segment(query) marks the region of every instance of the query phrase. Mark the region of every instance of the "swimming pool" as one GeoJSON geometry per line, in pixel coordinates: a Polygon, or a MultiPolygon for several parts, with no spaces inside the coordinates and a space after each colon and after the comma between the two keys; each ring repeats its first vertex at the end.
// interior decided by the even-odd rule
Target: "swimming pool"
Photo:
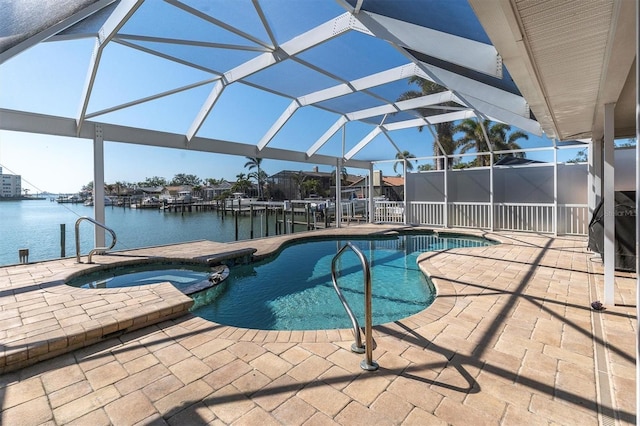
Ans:
{"type": "MultiPolygon", "coordinates": [[[[272,330],[308,330],[350,328],[351,323],[333,288],[331,277],[331,260],[345,243],[346,239],[304,241],[290,245],[273,257],[256,263],[232,267],[230,277],[217,287],[194,295],[195,303],[191,313],[220,324],[253,329],[272,330]]],[[[371,267],[373,325],[382,324],[408,317],[427,308],[435,298],[435,289],[417,266],[417,257],[421,252],[463,247],[476,247],[494,244],[486,239],[462,236],[440,236],[433,234],[404,234],[391,238],[362,240],[349,238],[367,257],[371,267]]],[[[364,301],[363,274],[359,260],[353,252],[347,252],[341,257],[337,266],[340,271],[338,283],[360,323],[364,325],[364,301]]]]}
{"type": "Polygon", "coordinates": [[[78,275],[66,281],[66,284],[76,287],[92,289],[130,287],[165,282],[169,282],[186,294],[190,294],[215,284],[210,278],[217,277],[217,269],[210,267],[207,263],[174,261],[153,261],[147,262],[129,263],[100,269],[78,275]]]}

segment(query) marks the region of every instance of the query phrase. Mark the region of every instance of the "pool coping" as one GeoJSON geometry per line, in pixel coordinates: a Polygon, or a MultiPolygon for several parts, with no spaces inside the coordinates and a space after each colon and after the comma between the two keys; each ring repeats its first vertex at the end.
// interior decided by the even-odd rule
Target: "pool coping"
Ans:
{"type": "MultiPolygon", "coordinates": [[[[61,268],[49,276],[34,277],[34,281],[12,292],[17,303],[21,299],[27,298],[39,301],[19,311],[21,326],[10,327],[1,337],[0,373],[13,371],[107,339],[179,317],[200,319],[203,327],[216,326],[218,336],[245,341],[265,341],[299,343],[349,341],[353,340],[353,329],[309,330],[261,330],[222,325],[196,317],[188,311],[194,301],[169,283],[163,283],[113,289],[84,289],[64,284],[71,277],[94,269],[124,262],[131,263],[146,261],[200,261],[208,259],[224,259],[227,254],[239,255],[251,251],[255,261],[278,253],[291,242],[336,237],[373,236],[405,230],[485,237],[485,233],[473,231],[444,231],[425,227],[364,225],[364,226],[318,231],[231,243],[215,243],[219,249],[217,253],[209,254],[196,253],[193,257],[157,255],[140,255],[140,253],[167,250],[172,246],[139,249],[94,256],[95,264],[79,264],[69,260],[42,262],[36,264],[50,271],[53,263],[62,263],[61,268]],[[39,322],[38,316],[48,318],[39,322]]],[[[454,286],[445,280],[438,280],[439,271],[429,263],[429,255],[438,252],[427,252],[418,256],[418,266],[437,288],[434,302],[424,310],[401,320],[404,325],[416,327],[437,322],[454,308],[457,298],[454,286]]],[[[374,338],[391,333],[403,334],[407,331],[393,322],[374,326],[374,338]]],[[[194,253],[203,249],[197,246],[208,242],[194,242],[194,253]]],[[[476,248],[462,248],[454,250],[473,250],[476,248]]],[[[11,267],[19,269],[30,265],[11,267]]],[[[491,240],[498,240],[493,233],[491,240]]]]}

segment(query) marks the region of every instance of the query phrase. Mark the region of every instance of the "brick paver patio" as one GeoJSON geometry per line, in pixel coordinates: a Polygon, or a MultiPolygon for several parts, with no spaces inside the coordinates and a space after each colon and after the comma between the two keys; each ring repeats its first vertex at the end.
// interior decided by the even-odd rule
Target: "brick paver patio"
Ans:
{"type": "MultiPolygon", "coordinates": [[[[635,424],[635,393],[636,295],[635,274],[616,273],[616,304],[603,311],[592,311],[590,303],[601,298],[603,275],[600,258],[586,251],[586,238],[524,234],[486,233],[501,245],[426,253],[419,258],[419,266],[431,277],[439,292],[434,304],[419,314],[400,321],[375,327],[376,349],[373,354],[381,369],[367,373],[359,367],[362,356],[349,351],[353,338],[349,330],[292,331],[247,330],[216,324],[188,314],[190,300],[167,283],[150,287],[90,292],[67,287],[63,282],[66,276],[88,267],[69,259],[0,268],[0,369],[1,424],[6,425],[177,425],[206,424],[269,425],[363,424],[546,425],[635,424]]],[[[134,257],[158,256],[197,257],[249,247],[256,247],[258,257],[274,251],[288,236],[228,244],[201,242],[146,249],[94,257],[97,263],[111,263],[134,257]]],[[[319,231],[313,235],[343,233],[365,234],[394,228],[361,224],[340,230],[319,231]]]]}

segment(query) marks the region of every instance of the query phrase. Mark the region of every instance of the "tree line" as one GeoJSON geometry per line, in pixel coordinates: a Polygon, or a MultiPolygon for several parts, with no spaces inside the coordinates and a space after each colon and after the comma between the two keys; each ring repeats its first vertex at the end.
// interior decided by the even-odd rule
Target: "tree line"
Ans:
{"type": "MultiPolygon", "coordinates": [[[[446,122],[434,124],[435,138],[433,145],[434,156],[450,156],[472,152],[479,153],[493,151],[518,150],[522,148],[516,141],[529,138],[527,133],[520,131],[511,132],[511,126],[506,124],[493,122],[487,119],[483,120],[465,119],[457,123],[453,122],[446,122]]],[[[408,79],[409,84],[416,84],[420,90],[410,90],[401,94],[397,100],[400,101],[417,98],[445,91],[447,89],[431,81],[423,79],[416,75],[408,79]]],[[[424,117],[449,112],[453,109],[459,109],[460,105],[451,101],[433,107],[416,109],[417,113],[424,117]]],[[[448,168],[458,168],[488,166],[491,159],[486,155],[478,155],[474,160],[467,162],[449,163],[448,168]]],[[[393,169],[397,174],[397,165],[404,166],[404,159],[417,158],[407,150],[396,154],[397,161],[393,169]]],[[[444,169],[444,158],[439,158],[436,163],[437,169],[444,169]]],[[[430,164],[419,165],[419,170],[429,170],[434,167],[430,164]]],[[[508,155],[523,158],[527,155],[523,152],[518,152],[508,155]]],[[[413,165],[411,161],[406,162],[407,171],[413,170],[413,165]]],[[[493,157],[500,160],[505,154],[497,154],[493,157]]],[[[418,131],[423,131],[423,126],[419,126],[418,131]]]]}
{"type": "MultiPolygon", "coordinates": [[[[229,181],[225,179],[208,178],[202,179],[194,174],[178,173],[170,180],[159,176],[147,177],[142,181],[137,182],[117,181],[113,183],[105,183],[104,186],[106,194],[115,194],[119,195],[140,188],[160,187],[171,186],[190,186],[194,192],[198,192],[205,186],[216,186],[229,181]]],[[[262,158],[252,157],[246,157],[247,161],[244,166],[250,173],[237,173],[235,182],[229,182],[231,186],[230,192],[245,192],[253,186],[252,179],[256,183],[259,198],[263,196],[263,189],[267,180],[268,176],[261,167],[262,158]]],[[[82,186],[81,190],[84,192],[92,192],[94,187],[93,180],[87,184],[82,186]]]]}

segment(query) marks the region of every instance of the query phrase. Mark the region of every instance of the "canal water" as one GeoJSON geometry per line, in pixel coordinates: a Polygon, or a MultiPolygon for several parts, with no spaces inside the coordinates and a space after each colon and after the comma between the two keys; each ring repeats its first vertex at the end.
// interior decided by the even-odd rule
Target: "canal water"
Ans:
{"type": "MultiPolygon", "coordinates": [[[[0,202],[0,265],[7,265],[19,263],[18,249],[29,249],[29,262],[61,258],[61,224],[65,224],[65,257],[75,256],[75,221],[82,216],[93,217],[93,207],[81,205],[52,202],[48,199],[42,200],[29,200],[0,202]]],[[[221,215],[215,211],[165,212],[158,209],[132,209],[128,207],[107,206],[105,212],[105,224],[116,232],[117,244],[113,250],[121,250],[200,240],[207,240],[219,242],[235,241],[235,218],[229,213],[223,220],[221,215]]],[[[88,221],[82,221],[80,227],[81,254],[86,255],[94,247],[93,234],[93,225],[88,221]]],[[[247,213],[238,217],[238,240],[250,239],[250,219],[247,213]]],[[[253,228],[254,238],[263,237],[267,229],[265,216],[259,213],[253,220],[253,228]]],[[[275,235],[275,216],[270,212],[268,230],[270,236],[275,235]]],[[[107,246],[112,240],[108,232],[106,238],[107,246]]]]}

